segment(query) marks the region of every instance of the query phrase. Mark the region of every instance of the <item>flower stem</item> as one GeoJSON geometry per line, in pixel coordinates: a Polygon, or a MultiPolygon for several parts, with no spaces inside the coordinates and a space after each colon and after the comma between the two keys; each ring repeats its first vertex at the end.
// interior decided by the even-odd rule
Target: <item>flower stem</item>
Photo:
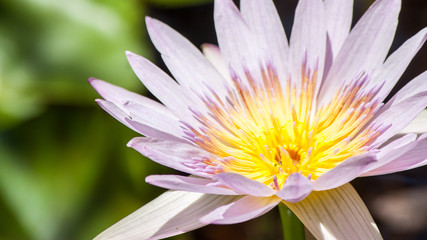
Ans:
{"type": "Polygon", "coordinates": [[[303,240],[305,239],[304,226],[298,218],[284,203],[281,203],[278,205],[282,222],[283,230],[284,240],[303,240]]]}

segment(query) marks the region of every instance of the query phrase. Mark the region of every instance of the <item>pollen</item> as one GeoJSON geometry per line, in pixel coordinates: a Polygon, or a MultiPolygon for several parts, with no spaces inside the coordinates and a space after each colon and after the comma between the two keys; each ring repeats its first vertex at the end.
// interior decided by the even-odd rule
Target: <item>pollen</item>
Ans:
{"type": "Polygon", "coordinates": [[[263,183],[279,191],[290,174],[298,172],[313,180],[335,167],[346,159],[363,153],[369,150],[370,145],[380,133],[378,129],[366,127],[381,103],[373,97],[379,89],[364,89],[368,76],[361,74],[347,84],[340,88],[330,102],[323,106],[317,106],[316,96],[319,88],[316,70],[311,71],[304,67],[302,71],[300,85],[293,84],[290,78],[284,81],[280,80],[272,67],[268,67],[260,73],[261,79],[254,79],[249,72],[243,78],[233,77],[234,88],[230,89],[225,100],[213,93],[203,100],[208,110],[208,114],[194,113],[202,127],[189,129],[194,143],[212,154],[215,158],[204,159],[203,162],[212,174],[223,172],[234,172],[263,183]]]}

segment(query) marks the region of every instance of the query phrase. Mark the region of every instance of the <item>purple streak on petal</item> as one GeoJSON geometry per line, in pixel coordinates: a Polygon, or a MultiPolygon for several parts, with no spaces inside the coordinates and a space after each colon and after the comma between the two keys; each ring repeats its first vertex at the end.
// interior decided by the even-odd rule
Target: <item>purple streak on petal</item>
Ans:
{"type": "Polygon", "coordinates": [[[200,221],[206,224],[233,224],[247,221],[257,217],[267,212],[280,203],[281,199],[274,196],[272,197],[262,197],[246,196],[234,202],[223,206],[218,208],[206,215],[201,218],[200,217],[200,221]]]}
{"type": "Polygon", "coordinates": [[[210,177],[211,175],[196,168],[192,168],[187,164],[183,164],[192,161],[195,163],[200,162],[200,159],[205,159],[215,157],[209,153],[193,145],[185,143],[180,142],[163,140],[151,138],[143,137],[138,137],[131,140],[128,144],[128,146],[133,148],[145,156],[149,158],[158,163],[177,170],[191,174],[204,177],[210,177]]]}
{"type": "Polygon", "coordinates": [[[285,182],[284,186],[283,187],[276,195],[286,201],[291,202],[293,203],[298,202],[304,199],[312,192],[313,186],[313,185],[310,179],[306,177],[299,173],[294,173],[290,175],[289,175],[285,182]]]}
{"type": "Polygon", "coordinates": [[[250,195],[260,197],[266,197],[274,195],[275,191],[269,187],[262,183],[245,177],[239,174],[233,173],[219,173],[213,177],[223,184],[242,194],[250,195]]]}
{"type": "Polygon", "coordinates": [[[375,164],[377,162],[376,157],[376,153],[367,153],[356,156],[350,158],[341,163],[337,166],[317,178],[313,185],[313,189],[316,191],[326,190],[338,187],[352,180],[357,177],[370,167],[371,164],[375,164]]]}
{"type": "Polygon", "coordinates": [[[181,176],[177,175],[151,175],[146,178],[146,182],[156,186],[174,190],[184,191],[205,193],[209,194],[230,195],[240,195],[232,190],[223,186],[216,186],[217,182],[213,180],[204,178],[190,177],[181,176]]]}

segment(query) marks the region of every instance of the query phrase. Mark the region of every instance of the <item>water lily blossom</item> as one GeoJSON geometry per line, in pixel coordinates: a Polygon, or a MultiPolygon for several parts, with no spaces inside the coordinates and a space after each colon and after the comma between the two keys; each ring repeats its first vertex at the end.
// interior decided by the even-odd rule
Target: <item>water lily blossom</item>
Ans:
{"type": "Polygon", "coordinates": [[[169,76],[144,57],[127,51],[127,56],[131,66],[148,90],[159,99],[160,103],[97,79],[90,79],[91,84],[105,100],[96,100],[101,107],[125,125],[144,136],[132,139],[128,145],[154,161],[187,174],[185,175],[153,175],[146,178],[148,183],[171,190],[165,193],[99,235],[98,239],[158,239],[190,231],[208,224],[231,224],[249,220],[264,214],[281,202],[291,208],[317,239],[381,239],[380,234],[363,202],[348,182],[357,177],[386,174],[427,165],[427,135],[419,133],[423,123],[408,125],[427,107],[427,71],[416,77],[385,103],[383,102],[427,37],[427,29],[423,29],[387,57],[396,30],[401,0],[376,0],[350,31],[353,7],[353,0],[299,0],[289,43],[272,0],[240,0],[240,11],[231,0],[215,0],[214,18],[219,47],[207,44],[202,47],[202,52],[181,35],[166,25],[152,18],[145,18],[150,37],[173,76],[169,76]],[[406,127],[415,133],[406,133],[395,137],[406,127]]]}

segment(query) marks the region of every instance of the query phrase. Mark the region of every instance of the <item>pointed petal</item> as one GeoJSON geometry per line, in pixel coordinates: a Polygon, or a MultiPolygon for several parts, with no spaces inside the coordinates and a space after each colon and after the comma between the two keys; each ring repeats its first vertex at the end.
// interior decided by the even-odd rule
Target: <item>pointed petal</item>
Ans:
{"type": "Polygon", "coordinates": [[[249,89],[251,88],[248,81],[245,77],[248,72],[256,82],[262,79],[261,71],[261,67],[265,67],[266,53],[262,49],[259,43],[250,30],[248,25],[243,19],[239,11],[232,1],[233,0],[219,0],[214,2],[214,11],[215,29],[216,29],[219,46],[223,57],[231,73],[238,76],[242,82],[249,89]]]}
{"type": "Polygon", "coordinates": [[[137,103],[151,108],[155,108],[163,111],[167,115],[172,115],[172,113],[163,105],[157,102],[136,93],[132,92],[99,79],[91,78],[88,80],[93,87],[104,99],[113,103],[117,106],[120,106],[126,102],[132,101],[137,103]]]}
{"type": "Polygon", "coordinates": [[[138,122],[145,125],[163,132],[177,137],[177,138],[181,138],[184,134],[182,130],[181,125],[178,118],[170,112],[167,116],[162,109],[154,108],[149,108],[143,105],[133,102],[129,101],[129,102],[124,103],[123,107],[129,114],[133,122],[138,122]]]}
{"type": "Polygon", "coordinates": [[[349,34],[352,20],[353,12],[353,0],[342,0],[338,1],[332,0],[325,0],[324,3],[325,7],[326,19],[326,24],[328,35],[331,41],[331,45],[334,58],[335,57],[349,34]]]}
{"type": "Polygon", "coordinates": [[[271,196],[275,194],[274,190],[262,183],[248,178],[242,175],[233,173],[220,173],[215,175],[215,178],[221,183],[225,185],[242,194],[260,197],[266,197],[271,196]]]}
{"type": "Polygon", "coordinates": [[[409,133],[423,133],[427,132],[427,110],[423,110],[413,121],[402,130],[399,132],[400,134],[409,133]]]}
{"type": "Polygon", "coordinates": [[[292,77],[294,83],[300,87],[302,66],[305,62],[311,70],[317,69],[317,85],[320,85],[322,77],[325,57],[326,45],[326,27],[324,7],[323,1],[319,0],[300,0],[295,11],[295,17],[290,40],[290,53],[292,77]]]}
{"type": "Polygon", "coordinates": [[[139,130],[142,130],[138,128],[136,128],[129,124],[126,120],[130,116],[122,109],[121,109],[113,103],[109,101],[101,99],[96,99],[96,101],[103,110],[104,110],[116,119],[131,129],[142,134],[144,134],[139,130]]]}
{"type": "Polygon", "coordinates": [[[224,96],[226,93],[224,85],[225,81],[221,75],[209,62],[195,46],[180,34],[165,24],[155,19],[146,16],[147,29],[151,39],[156,48],[160,53],[166,65],[180,85],[185,88],[190,92],[194,91],[199,92],[203,91],[206,92],[210,89],[206,87],[212,88],[215,93],[220,96],[224,96]]]}
{"type": "Polygon", "coordinates": [[[363,175],[366,176],[381,175],[386,174],[403,171],[411,169],[422,166],[427,164],[427,134],[423,134],[413,143],[397,149],[394,151],[396,155],[388,163],[381,166],[363,175]]]}
{"type": "Polygon", "coordinates": [[[416,138],[417,138],[416,134],[411,133],[403,136],[395,140],[380,148],[377,156],[378,162],[371,164],[369,168],[364,171],[366,172],[360,176],[370,176],[375,175],[376,170],[382,166],[386,165],[395,160],[400,158],[401,156],[405,154],[417,145],[416,138]]]}
{"type": "Polygon", "coordinates": [[[287,38],[279,16],[272,0],[245,0],[240,2],[240,9],[244,19],[259,42],[264,51],[268,53],[270,60],[278,74],[278,78],[284,80],[288,79],[287,73],[289,61],[288,56],[289,48],[287,38]]]}
{"type": "Polygon", "coordinates": [[[294,203],[302,200],[305,198],[312,192],[313,186],[312,181],[307,178],[301,174],[299,173],[293,173],[287,178],[283,187],[276,195],[286,201],[294,203]]]}
{"type": "Polygon", "coordinates": [[[188,107],[191,106],[197,109],[205,109],[200,103],[200,100],[191,95],[187,92],[165,73],[160,69],[148,60],[136,54],[130,52],[126,52],[130,65],[136,74],[150,92],[154,95],[166,106],[181,119],[189,122],[194,126],[198,126],[197,121],[193,119],[193,114],[188,107]]]}
{"type": "Polygon", "coordinates": [[[380,145],[406,127],[420,112],[426,108],[427,104],[427,71],[426,71],[411,81],[405,86],[391,99],[377,112],[372,121],[371,125],[381,124],[385,126],[392,125],[387,129],[375,140],[374,145],[380,145]]]}
{"type": "Polygon", "coordinates": [[[222,186],[218,186],[218,182],[213,180],[204,178],[188,177],[176,175],[151,175],[146,178],[146,182],[156,186],[174,190],[184,191],[205,193],[209,194],[230,195],[239,195],[239,194],[228,188],[222,186]]]}
{"type": "Polygon", "coordinates": [[[364,172],[372,164],[377,162],[375,154],[370,152],[356,156],[351,157],[329,171],[317,178],[313,185],[314,191],[319,191],[326,190],[338,187],[344,184],[349,182],[364,172]]]}
{"type": "Polygon", "coordinates": [[[209,62],[216,68],[227,81],[231,83],[231,76],[228,68],[223,58],[219,48],[218,46],[211,44],[203,44],[202,46],[202,50],[204,55],[209,62]]]}
{"type": "Polygon", "coordinates": [[[190,231],[194,229],[207,225],[197,220],[202,216],[220,207],[235,201],[241,196],[232,196],[210,195],[198,193],[175,191],[166,192],[109,228],[96,237],[97,240],[104,239],[118,239],[134,240],[155,239],[164,238],[190,231]]]}
{"type": "Polygon", "coordinates": [[[338,53],[321,89],[319,97],[319,106],[323,106],[331,101],[337,91],[342,87],[344,83],[351,81],[363,72],[370,74],[375,69],[382,64],[390,48],[397,25],[401,2],[400,0],[377,0],[362,17],[351,31],[338,53]]]}
{"type": "Polygon", "coordinates": [[[381,235],[377,227],[368,210],[362,200],[354,189],[350,184],[346,184],[338,188],[325,191],[313,192],[304,200],[296,203],[284,202],[299,218],[313,235],[317,240],[346,239],[350,240],[365,239],[382,239],[381,235]]]}
{"type": "Polygon", "coordinates": [[[199,176],[206,177],[211,176],[205,173],[197,171],[188,164],[186,163],[196,162],[200,159],[213,158],[210,154],[203,150],[199,148],[189,144],[180,142],[170,141],[152,138],[142,137],[138,137],[132,139],[128,144],[128,146],[133,148],[145,156],[158,163],[163,165],[180,171],[199,176]]]}
{"type": "Polygon", "coordinates": [[[388,57],[386,61],[374,74],[371,81],[369,83],[373,85],[376,84],[384,84],[377,95],[382,100],[387,96],[400,78],[413,58],[425,42],[427,38],[427,28],[425,28],[408,40],[400,47],[388,57]]]}
{"type": "Polygon", "coordinates": [[[218,208],[206,215],[201,218],[200,217],[200,221],[207,224],[233,224],[242,222],[250,220],[259,216],[267,212],[280,203],[281,199],[276,197],[262,197],[246,196],[236,201],[218,208]]]}

